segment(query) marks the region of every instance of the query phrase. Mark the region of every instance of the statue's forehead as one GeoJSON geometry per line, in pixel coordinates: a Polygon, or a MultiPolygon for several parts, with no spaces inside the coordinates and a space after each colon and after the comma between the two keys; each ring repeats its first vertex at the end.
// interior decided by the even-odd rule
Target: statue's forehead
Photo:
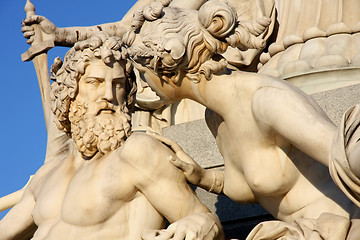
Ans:
{"type": "Polygon", "coordinates": [[[102,60],[98,59],[94,61],[91,61],[90,65],[87,67],[86,72],[87,77],[103,78],[108,75],[111,74],[112,78],[125,78],[124,66],[122,65],[120,61],[115,61],[110,65],[105,64],[102,60]]]}

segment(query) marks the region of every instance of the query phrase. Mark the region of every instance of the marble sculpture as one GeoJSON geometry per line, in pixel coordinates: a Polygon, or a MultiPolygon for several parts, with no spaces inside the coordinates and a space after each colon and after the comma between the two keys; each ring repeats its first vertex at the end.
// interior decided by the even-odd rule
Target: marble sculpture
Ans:
{"type": "MultiPolygon", "coordinates": [[[[303,91],[312,92],[318,87],[329,89],[358,82],[356,78],[333,83],[328,79],[319,79],[311,86],[314,72],[333,70],[352,70],[360,65],[360,29],[359,0],[320,1],[244,0],[181,1],[177,0],[139,0],[121,21],[89,27],[58,28],[47,19],[28,9],[22,30],[30,45],[40,44],[40,50],[34,48],[23,56],[25,60],[44,61],[39,59],[50,48],[56,46],[72,47],[62,61],[57,59],[52,68],[53,83],[50,90],[48,78],[39,82],[46,87],[42,93],[47,129],[49,133],[47,155],[44,166],[37,172],[23,192],[23,197],[0,223],[0,231],[10,235],[0,235],[1,239],[54,239],[91,237],[101,239],[107,238],[182,239],[220,239],[224,237],[219,221],[196,197],[187,184],[186,180],[211,192],[226,195],[238,203],[259,203],[278,220],[261,223],[252,230],[247,239],[360,239],[360,202],[359,131],[360,107],[355,106],[346,111],[339,127],[335,126],[317,103],[303,91]],[[134,105],[135,81],[150,87],[157,96],[147,90],[144,99],[139,95],[137,104],[143,106],[143,112],[156,110],[161,115],[165,108],[185,99],[192,99],[191,109],[205,109],[205,120],[224,159],[225,171],[204,170],[175,142],[152,131],[132,131],[129,123],[134,105]],[[164,217],[172,224],[164,231],[164,217]],[[47,214],[50,207],[58,210],[51,215],[47,214]],[[84,195],[92,195],[91,201],[84,201],[84,195]],[[132,212],[140,207],[142,211],[132,212]]],[[[148,124],[149,129],[162,130],[160,125],[148,124]]]]}

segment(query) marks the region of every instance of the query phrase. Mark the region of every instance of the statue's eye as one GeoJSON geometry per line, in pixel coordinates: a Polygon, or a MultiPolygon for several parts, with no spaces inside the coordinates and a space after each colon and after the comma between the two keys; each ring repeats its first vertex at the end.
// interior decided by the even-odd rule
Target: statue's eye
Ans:
{"type": "Polygon", "coordinates": [[[122,86],[125,80],[125,78],[117,78],[113,80],[113,87],[114,85],[116,89],[118,89],[122,88],[122,86]]]}
{"type": "Polygon", "coordinates": [[[116,89],[121,89],[122,87],[123,86],[119,83],[116,83],[115,86],[116,89]]]}
{"type": "Polygon", "coordinates": [[[94,78],[88,78],[86,82],[91,85],[96,87],[100,85],[102,81],[100,80],[102,79],[94,78]]]}

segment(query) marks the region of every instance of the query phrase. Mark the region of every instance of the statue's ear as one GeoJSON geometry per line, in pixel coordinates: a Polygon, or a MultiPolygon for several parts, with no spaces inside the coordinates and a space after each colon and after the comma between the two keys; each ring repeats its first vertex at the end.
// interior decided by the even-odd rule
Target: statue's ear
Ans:
{"type": "Polygon", "coordinates": [[[160,54],[161,58],[159,59],[164,66],[170,68],[172,68],[178,66],[179,62],[182,60],[185,53],[185,47],[181,41],[177,38],[168,38],[170,39],[166,39],[163,46],[164,50],[165,51],[160,54]]]}
{"type": "Polygon", "coordinates": [[[164,45],[165,50],[170,52],[171,57],[175,60],[178,60],[184,56],[185,52],[185,47],[181,41],[177,38],[170,38],[172,39],[167,39],[164,45]]]}
{"type": "Polygon", "coordinates": [[[228,36],[232,32],[236,26],[237,22],[237,13],[227,2],[219,0],[212,0],[205,2],[199,10],[198,17],[200,22],[207,30],[210,34],[217,38],[224,38],[228,36]]]}

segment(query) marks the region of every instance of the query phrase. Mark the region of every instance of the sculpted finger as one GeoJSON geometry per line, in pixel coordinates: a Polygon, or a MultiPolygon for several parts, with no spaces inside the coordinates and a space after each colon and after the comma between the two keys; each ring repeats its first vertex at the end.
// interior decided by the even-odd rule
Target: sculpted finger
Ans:
{"type": "Polygon", "coordinates": [[[161,232],[165,230],[157,230],[147,229],[142,232],[141,237],[144,240],[155,240],[157,236],[161,235],[161,232]]]}
{"type": "Polygon", "coordinates": [[[164,232],[163,232],[154,239],[155,240],[168,240],[173,239],[173,233],[171,232],[166,231],[164,232]]]}
{"type": "Polygon", "coordinates": [[[142,231],[141,237],[143,240],[147,240],[154,239],[156,235],[157,237],[158,233],[158,230],[151,230],[147,229],[147,230],[142,231]]]}
{"type": "Polygon", "coordinates": [[[34,35],[36,33],[33,31],[27,31],[23,33],[24,38],[27,38],[28,39],[34,35]]]}
{"type": "Polygon", "coordinates": [[[31,37],[30,38],[30,39],[26,41],[28,45],[29,43],[31,45],[34,40],[33,36],[31,37]]]}
{"type": "Polygon", "coordinates": [[[182,150],[180,146],[175,142],[172,140],[168,138],[166,138],[158,134],[151,132],[146,131],[148,132],[146,133],[154,137],[160,141],[167,145],[176,152],[182,150]]]}
{"type": "Polygon", "coordinates": [[[167,229],[161,230],[161,232],[157,235],[159,236],[156,236],[154,240],[168,240],[173,239],[174,234],[176,229],[176,226],[174,226],[170,225],[167,229]]]}
{"type": "Polygon", "coordinates": [[[31,25],[36,23],[38,23],[33,20],[35,20],[34,16],[31,16],[27,17],[27,18],[23,20],[22,24],[25,25],[31,25]]]}
{"type": "Polygon", "coordinates": [[[263,31],[270,25],[271,21],[272,20],[268,17],[264,17],[266,16],[262,17],[256,20],[256,23],[262,26],[260,30],[263,31]]]}
{"type": "Polygon", "coordinates": [[[186,234],[185,239],[186,240],[194,240],[198,239],[197,235],[193,232],[190,232],[186,234]]]}
{"type": "Polygon", "coordinates": [[[215,239],[215,238],[218,234],[219,231],[217,226],[215,224],[215,227],[210,230],[207,234],[208,235],[204,236],[204,240],[211,240],[215,239]]]}
{"type": "Polygon", "coordinates": [[[36,15],[34,16],[35,20],[34,18],[35,22],[39,23],[45,19],[45,17],[38,15],[36,15]]]}
{"type": "Polygon", "coordinates": [[[188,238],[188,236],[187,237],[184,230],[180,230],[176,231],[173,238],[171,239],[174,240],[192,240],[196,239],[192,237],[194,236],[190,233],[187,235],[190,235],[188,238]]]}
{"type": "Polygon", "coordinates": [[[188,173],[191,171],[192,166],[189,164],[171,155],[170,157],[169,155],[169,161],[178,168],[183,171],[183,172],[188,173]]]}
{"type": "Polygon", "coordinates": [[[162,231],[161,238],[155,240],[164,240],[173,239],[174,235],[175,235],[178,224],[179,223],[175,222],[171,224],[170,224],[167,229],[163,232],[162,231]]]}
{"type": "Polygon", "coordinates": [[[170,145],[169,139],[168,139],[164,137],[159,134],[153,132],[147,131],[146,132],[146,133],[152,136],[162,142],[168,145],[170,145]]]}
{"type": "Polygon", "coordinates": [[[138,71],[143,73],[146,72],[147,68],[138,63],[130,56],[129,59],[131,60],[132,64],[138,71]]]}
{"type": "Polygon", "coordinates": [[[32,26],[25,26],[27,25],[23,26],[21,29],[21,32],[25,33],[23,32],[33,31],[34,30],[32,26]]]}
{"type": "Polygon", "coordinates": [[[23,20],[23,22],[25,25],[29,25],[36,24],[40,23],[44,18],[43,16],[35,15],[31,16],[30,16],[23,20]]]}
{"type": "Polygon", "coordinates": [[[253,35],[258,36],[264,32],[270,24],[271,23],[271,19],[266,17],[262,17],[262,18],[256,20],[256,21],[253,25],[253,26],[250,31],[253,35]]]}

